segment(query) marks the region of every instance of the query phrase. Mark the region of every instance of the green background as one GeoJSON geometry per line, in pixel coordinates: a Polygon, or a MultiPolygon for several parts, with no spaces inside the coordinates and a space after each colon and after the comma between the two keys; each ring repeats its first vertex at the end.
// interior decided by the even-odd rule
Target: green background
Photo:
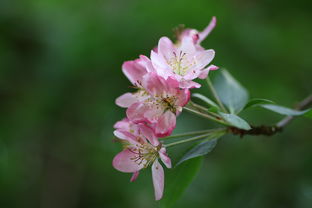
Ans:
{"type": "MultiPolygon", "coordinates": [[[[115,98],[130,90],[128,81],[120,70],[123,61],[137,58],[139,54],[148,55],[161,36],[172,36],[172,28],[180,24],[201,30],[208,24],[213,15],[218,19],[217,27],[203,43],[203,47],[215,49],[216,55],[213,64],[227,68],[250,92],[251,97],[269,99],[290,107],[312,92],[312,62],[311,54],[312,42],[312,1],[252,0],[217,0],[213,1],[195,0],[190,1],[182,0],[107,0],[64,0],[0,0],[0,208],[36,207],[49,208],[104,208],[127,207],[146,208],[159,206],[154,200],[150,169],[143,171],[135,183],[129,183],[130,175],[116,171],[111,165],[112,158],[121,150],[120,145],[113,142],[113,124],[124,116],[124,110],[114,104],[115,98]]],[[[205,158],[203,166],[195,180],[175,206],[180,208],[197,207],[260,207],[312,207],[312,151],[311,120],[300,118],[290,124],[281,134],[271,137],[240,137],[226,136],[220,141],[214,151],[205,158]]],[[[178,119],[177,132],[214,127],[212,123],[184,112],[178,119]]],[[[282,117],[262,109],[253,108],[241,115],[253,124],[274,124],[282,117]]],[[[202,89],[194,91],[206,94],[208,90],[205,85],[202,89]]],[[[170,150],[171,156],[175,159],[174,150],[170,150]]]]}

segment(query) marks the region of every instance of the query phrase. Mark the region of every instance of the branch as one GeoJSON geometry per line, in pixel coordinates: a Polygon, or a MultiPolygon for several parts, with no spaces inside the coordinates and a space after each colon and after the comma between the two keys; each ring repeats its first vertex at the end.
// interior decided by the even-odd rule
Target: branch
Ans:
{"type": "MultiPolygon", "coordinates": [[[[235,135],[240,135],[240,137],[243,137],[245,135],[253,135],[255,136],[260,135],[271,136],[277,133],[282,131],[285,126],[291,122],[294,118],[294,116],[287,116],[284,118],[275,125],[273,126],[267,126],[263,125],[259,126],[251,126],[251,129],[249,130],[245,130],[234,127],[229,127],[228,130],[231,133],[235,135]]],[[[296,105],[295,109],[298,110],[302,110],[312,104],[312,94],[306,98],[302,101],[296,105]]]]}
{"type": "MultiPolygon", "coordinates": [[[[311,104],[312,104],[312,93],[311,95],[307,97],[302,101],[296,105],[295,109],[298,110],[302,110],[307,107],[311,104]]],[[[284,127],[291,122],[294,118],[294,116],[286,116],[286,117],[279,122],[278,122],[276,126],[280,128],[283,128],[284,127]]]]}

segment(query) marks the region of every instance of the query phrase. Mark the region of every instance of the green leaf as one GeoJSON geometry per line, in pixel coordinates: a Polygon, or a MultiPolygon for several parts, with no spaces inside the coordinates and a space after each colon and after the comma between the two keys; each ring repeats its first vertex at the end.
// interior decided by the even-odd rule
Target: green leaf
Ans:
{"type": "Polygon", "coordinates": [[[210,106],[212,106],[218,108],[219,108],[217,104],[215,102],[203,95],[198,93],[193,93],[192,96],[193,97],[197,98],[201,100],[210,106]]]}
{"type": "Polygon", "coordinates": [[[214,139],[202,142],[196,145],[188,151],[187,152],[179,161],[176,165],[177,166],[190,159],[197,157],[202,156],[207,154],[213,150],[217,143],[218,138],[216,138],[214,139]]]}
{"type": "Polygon", "coordinates": [[[300,111],[285,107],[277,105],[269,104],[262,104],[264,105],[259,105],[264,108],[272,111],[283,115],[294,116],[299,116],[304,114],[311,110],[312,109],[303,110],[305,111],[300,111]]]}
{"type": "Polygon", "coordinates": [[[214,86],[218,95],[223,103],[227,106],[231,113],[237,113],[244,108],[248,100],[248,93],[246,89],[236,80],[232,77],[232,76],[227,70],[223,69],[219,74],[214,81],[214,86]]]}
{"type": "Polygon", "coordinates": [[[215,106],[208,108],[208,112],[218,113],[220,110],[218,107],[213,107],[215,106]]]}
{"type": "Polygon", "coordinates": [[[254,99],[249,100],[247,104],[245,105],[244,109],[246,109],[252,107],[258,106],[262,104],[273,104],[274,102],[270,100],[258,98],[254,98],[254,99]]]}
{"type": "Polygon", "coordinates": [[[308,109],[308,110],[304,115],[305,117],[310,118],[312,119],[312,109],[308,109]]]}
{"type": "Polygon", "coordinates": [[[220,112],[221,113],[219,113],[226,122],[232,126],[242,129],[247,130],[251,129],[250,125],[244,120],[238,116],[233,114],[228,114],[220,112]]]}
{"type": "Polygon", "coordinates": [[[173,206],[176,202],[182,195],[186,189],[191,183],[200,169],[203,159],[203,157],[197,157],[187,161],[180,165],[176,168],[170,170],[170,169],[166,172],[165,185],[165,190],[163,199],[160,202],[160,207],[165,208],[169,208],[173,206]]]}

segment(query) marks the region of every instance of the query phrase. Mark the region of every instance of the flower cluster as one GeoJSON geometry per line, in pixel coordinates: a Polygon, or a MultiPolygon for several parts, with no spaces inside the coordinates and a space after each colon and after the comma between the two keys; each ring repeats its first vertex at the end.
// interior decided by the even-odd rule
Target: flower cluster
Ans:
{"type": "Polygon", "coordinates": [[[190,98],[190,89],[195,88],[199,88],[201,85],[193,81],[195,78],[205,79],[210,70],[216,70],[218,67],[208,64],[213,60],[215,53],[213,49],[205,50],[200,44],[207,36],[215,26],[216,22],[215,16],[209,24],[201,33],[194,29],[185,29],[178,35],[176,44],[166,37],[160,38],[157,47],[151,51],[150,58],[142,55],[137,59],[132,61],[126,61],[122,66],[122,70],[137,91],[132,93],[125,93],[116,99],[116,104],[121,107],[126,108],[126,118],[116,123],[114,127],[115,128],[114,135],[119,138],[124,148],[113,160],[113,166],[118,170],[124,172],[133,173],[131,181],[134,181],[138,176],[140,170],[151,165],[153,182],[156,201],[162,198],[164,186],[164,171],[158,160],[159,159],[164,163],[167,168],[171,168],[171,159],[167,156],[165,147],[160,143],[159,138],[169,136],[176,126],[176,118],[182,111],[183,106],[187,104],[190,98]]]}

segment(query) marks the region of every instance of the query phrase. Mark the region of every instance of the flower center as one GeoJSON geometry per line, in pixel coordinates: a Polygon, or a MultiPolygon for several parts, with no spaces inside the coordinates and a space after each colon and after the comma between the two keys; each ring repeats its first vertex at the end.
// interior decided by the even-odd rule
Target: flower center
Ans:
{"type": "Polygon", "coordinates": [[[173,52],[173,56],[169,59],[167,61],[168,64],[172,69],[174,73],[180,75],[180,76],[184,76],[188,71],[190,67],[194,65],[194,61],[189,59],[186,53],[182,51],[181,50],[178,54],[175,52],[173,52]]]}
{"type": "Polygon", "coordinates": [[[168,110],[169,110],[173,113],[176,113],[178,107],[177,107],[175,103],[176,103],[177,98],[175,96],[165,95],[156,95],[154,96],[149,98],[144,101],[147,103],[151,103],[154,107],[155,105],[156,109],[160,109],[164,112],[168,110]]]}
{"type": "Polygon", "coordinates": [[[143,164],[145,169],[147,167],[156,160],[159,156],[157,147],[152,146],[150,143],[146,143],[142,144],[136,144],[133,148],[129,148],[130,151],[136,155],[130,159],[139,165],[143,164]]]}
{"type": "Polygon", "coordinates": [[[174,96],[167,96],[164,98],[162,98],[161,102],[165,110],[166,112],[166,110],[170,110],[172,113],[176,113],[176,107],[175,103],[176,101],[176,97],[174,96]]]}

